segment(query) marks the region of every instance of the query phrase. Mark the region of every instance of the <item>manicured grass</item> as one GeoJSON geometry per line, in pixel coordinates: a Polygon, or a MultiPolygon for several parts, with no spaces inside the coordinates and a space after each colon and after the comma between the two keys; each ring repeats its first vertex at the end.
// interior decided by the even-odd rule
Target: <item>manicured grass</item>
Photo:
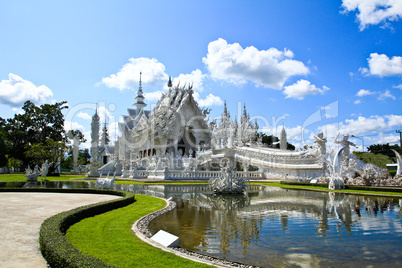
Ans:
{"type": "Polygon", "coordinates": [[[387,191],[377,191],[357,190],[353,189],[337,190],[331,190],[325,187],[304,185],[288,185],[279,183],[259,182],[251,183],[257,185],[259,185],[257,184],[264,185],[278,187],[290,189],[311,190],[333,192],[348,193],[355,194],[376,195],[383,195],[402,196],[402,193],[387,191]]]}
{"type": "Polygon", "coordinates": [[[118,209],[93,217],[85,219],[69,228],[66,235],[68,240],[83,253],[96,257],[109,264],[119,267],[204,267],[211,267],[206,265],[191,261],[153,247],[142,241],[135,235],[131,229],[134,222],[143,216],[165,207],[166,203],[162,200],[157,198],[141,195],[135,195],[137,201],[130,205],[123,208],[118,209]]]}
{"type": "MultiPolygon", "coordinates": [[[[23,173],[15,173],[13,174],[1,174],[0,177],[0,181],[25,181],[27,180],[23,173]]],[[[59,176],[48,176],[47,175],[46,180],[53,181],[64,181],[69,180],[72,178],[85,178],[85,176],[83,175],[74,175],[66,174],[62,174],[59,176]]],[[[40,176],[38,176],[38,180],[40,180],[40,176]]]]}

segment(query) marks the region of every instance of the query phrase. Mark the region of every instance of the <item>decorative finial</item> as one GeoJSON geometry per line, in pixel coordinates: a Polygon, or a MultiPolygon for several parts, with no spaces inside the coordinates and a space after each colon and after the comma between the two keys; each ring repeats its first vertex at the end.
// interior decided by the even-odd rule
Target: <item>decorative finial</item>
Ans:
{"type": "Polygon", "coordinates": [[[172,83],[171,76],[169,76],[169,80],[167,85],[169,89],[172,88],[172,83]]]}

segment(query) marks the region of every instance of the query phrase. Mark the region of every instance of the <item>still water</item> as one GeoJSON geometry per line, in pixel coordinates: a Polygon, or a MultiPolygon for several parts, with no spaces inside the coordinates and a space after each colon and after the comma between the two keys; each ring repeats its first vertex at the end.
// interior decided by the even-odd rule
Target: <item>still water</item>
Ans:
{"type": "MultiPolygon", "coordinates": [[[[180,237],[180,246],[190,250],[234,261],[266,267],[402,267],[402,219],[401,200],[397,198],[374,197],[294,190],[286,190],[276,187],[254,186],[246,196],[227,196],[213,195],[205,185],[131,185],[115,184],[115,189],[167,198],[172,197],[177,204],[177,208],[152,222],[149,228],[155,233],[161,229],[180,237]]],[[[46,188],[95,188],[95,182],[46,182],[46,188]]],[[[11,183],[0,183],[0,187],[27,187],[26,184],[11,183]]]]}

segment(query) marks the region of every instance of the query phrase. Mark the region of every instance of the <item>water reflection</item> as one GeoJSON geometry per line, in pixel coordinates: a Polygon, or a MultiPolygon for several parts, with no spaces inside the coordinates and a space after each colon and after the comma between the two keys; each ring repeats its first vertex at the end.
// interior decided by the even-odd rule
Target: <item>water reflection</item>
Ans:
{"type": "Polygon", "coordinates": [[[304,191],[284,190],[279,188],[262,187],[257,193],[244,196],[216,196],[206,193],[201,193],[175,198],[178,204],[178,208],[156,220],[150,226],[153,232],[163,229],[180,237],[180,245],[194,251],[203,252],[218,257],[265,267],[279,267],[304,264],[308,266],[326,266],[345,265],[349,266],[380,265],[397,266],[401,264],[402,252],[399,246],[402,241],[402,232],[400,212],[400,200],[395,198],[371,197],[304,191]]]}
{"type": "MultiPolygon", "coordinates": [[[[298,267],[341,266],[354,267],[373,266],[402,267],[402,251],[400,247],[402,236],[401,200],[396,198],[360,196],[297,190],[286,190],[274,187],[253,186],[250,192],[243,196],[217,196],[212,194],[206,185],[137,185],[115,184],[114,189],[167,198],[172,197],[177,203],[177,208],[152,222],[150,228],[154,233],[161,229],[165,230],[180,237],[180,246],[199,252],[227,259],[265,267],[298,267]]],[[[78,182],[47,182],[42,185],[29,185],[24,182],[0,182],[0,187],[95,188],[96,182],[76,181],[78,182]]]]}

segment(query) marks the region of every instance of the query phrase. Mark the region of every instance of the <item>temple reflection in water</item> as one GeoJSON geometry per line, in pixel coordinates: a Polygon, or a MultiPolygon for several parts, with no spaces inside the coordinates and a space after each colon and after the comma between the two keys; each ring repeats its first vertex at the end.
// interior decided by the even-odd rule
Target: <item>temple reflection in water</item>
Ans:
{"type": "Polygon", "coordinates": [[[180,237],[180,246],[196,251],[227,259],[265,267],[307,262],[307,264],[334,265],[347,261],[352,266],[364,263],[371,264],[383,262],[396,265],[401,258],[402,252],[397,245],[402,241],[402,231],[400,213],[400,200],[396,198],[374,197],[296,190],[286,190],[274,187],[255,186],[247,195],[212,195],[205,186],[194,185],[189,187],[176,185],[174,186],[162,186],[165,197],[173,197],[178,204],[177,208],[151,223],[150,229],[154,232],[163,229],[180,237]],[[340,257],[334,257],[334,252],[341,248],[346,252],[340,257]],[[356,254],[363,257],[357,262],[356,254]]]}

